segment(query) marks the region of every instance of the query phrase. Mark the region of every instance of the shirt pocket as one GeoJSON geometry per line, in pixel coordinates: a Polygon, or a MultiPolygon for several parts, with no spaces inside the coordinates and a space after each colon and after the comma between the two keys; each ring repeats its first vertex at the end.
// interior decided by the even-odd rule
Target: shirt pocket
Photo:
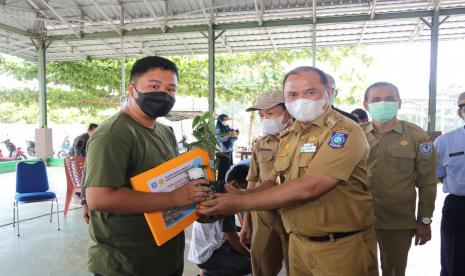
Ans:
{"type": "MultiPolygon", "coordinates": [[[[389,154],[393,162],[392,166],[398,170],[392,172],[401,175],[405,175],[403,174],[409,175],[413,174],[414,170],[416,153],[412,148],[402,147],[394,147],[389,149],[389,154]]],[[[377,162],[382,161],[381,159],[377,162]]]]}
{"type": "Polygon", "coordinates": [[[281,157],[278,156],[275,162],[274,167],[277,173],[284,174],[287,172],[288,172],[290,165],[290,161],[291,161],[289,156],[281,157]]]}
{"type": "Polygon", "coordinates": [[[264,151],[257,153],[257,162],[260,163],[268,162],[272,161],[274,155],[272,151],[264,151]]]}
{"type": "Polygon", "coordinates": [[[314,158],[315,152],[304,152],[306,153],[301,153],[299,159],[299,168],[307,168],[309,165],[312,159],[314,158]]]}
{"type": "MultiPolygon", "coordinates": [[[[465,154],[462,154],[454,156],[450,156],[448,155],[452,153],[448,153],[448,154],[445,161],[445,166],[449,171],[458,172],[462,170],[465,170],[465,154]]],[[[460,150],[462,151],[456,151],[459,152],[464,152],[464,150],[460,150]]]]}

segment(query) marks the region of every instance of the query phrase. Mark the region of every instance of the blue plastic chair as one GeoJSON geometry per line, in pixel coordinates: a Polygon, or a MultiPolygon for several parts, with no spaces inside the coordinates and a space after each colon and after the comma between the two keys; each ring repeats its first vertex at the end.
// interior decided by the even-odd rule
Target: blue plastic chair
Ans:
{"type": "Polygon", "coordinates": [[[53,205],[54,201],[56,202],[58,230],[60,230],[58,203],[58,201],[55,193],[49,191],[49,185],[45,163],[41,160],[35,160],[33,161],[25,161],[17,163],[16,172],[16,193],[13,211],[13,228],[17,223],[17,234],[19,237],[19,203],[31,203],[47,201],[51,200],[50,221],[52,223],[53,205]]]}

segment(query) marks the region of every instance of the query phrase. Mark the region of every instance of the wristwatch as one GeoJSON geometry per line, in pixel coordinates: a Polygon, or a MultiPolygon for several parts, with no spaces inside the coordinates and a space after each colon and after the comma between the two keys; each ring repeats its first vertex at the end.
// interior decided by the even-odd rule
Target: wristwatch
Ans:
{"type": "Polygon", "coordinates": [[[432,219],[428,217],[424,217],[420,218],[420,221],[422,224],[429,225],[432,223],[432,219]]]}

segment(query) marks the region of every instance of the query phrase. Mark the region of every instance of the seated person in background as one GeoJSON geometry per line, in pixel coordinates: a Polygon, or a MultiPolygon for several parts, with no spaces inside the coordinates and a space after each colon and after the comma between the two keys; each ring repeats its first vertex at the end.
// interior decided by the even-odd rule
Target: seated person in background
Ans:
{"type": "Polygon", "coordinates": [[[356,117],[357,117],[359,125],[360,124],[364,124],[362,123],[368,122],[368,116],[366,112],[362,109],[358,108],[354,110],[350,113],[353,115],[356,117]]]}
{"type": "MultiPolygon", "coordinates": [[[[189,250],[188,259],[198,265],[202,270],[204,276],[233,276],[246,275],[251,273],[251,268],[250,253],[248,249],[240,244],[239,236],[237,232],[234,215],[230,215],[212,223],[202,223],[194,222],[193,226],[191,243],[189,250]]],[[[246,189],[247,185],[246,177],[250,166],[246,163],[240,163],[231,167],[227,174],[226,178],[227,184],[239,189],[246,189]]]]}
{"type": "Polygon", "coordinates": [[[86,151],[87,141],[89,140],[90,136],[92,136],[98,126],[98,125],[94,123],[90,123],[88,127],[87,132],[80,135],[75,138],[72,146],[70,150],[69,155],[74,156],[79,156],[86,157],[86,151]]]}

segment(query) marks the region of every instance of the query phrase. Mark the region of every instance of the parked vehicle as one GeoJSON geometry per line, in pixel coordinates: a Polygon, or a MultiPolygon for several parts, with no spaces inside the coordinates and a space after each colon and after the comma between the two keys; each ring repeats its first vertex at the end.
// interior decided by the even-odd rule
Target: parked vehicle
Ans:
{"type": "Polygon", "coordinates": [[[27,157],[20,147],[17,147],[8,139],[5,140],[1,142],[4,143],[9,152],[8,156],[3,156],[3,154],[1,150],[0,151],[0,158],[4,160],[25,160],[28,158],[27,157]]]}
{"type": "Polygon", "coordinates": [[[58,158],[63,158],[70,154],[69,153],[71,148],[71,145],[69,140],[69,136],[67,134],[64,139],[62,143],[61,149],[57,154],[58,158]]]}

